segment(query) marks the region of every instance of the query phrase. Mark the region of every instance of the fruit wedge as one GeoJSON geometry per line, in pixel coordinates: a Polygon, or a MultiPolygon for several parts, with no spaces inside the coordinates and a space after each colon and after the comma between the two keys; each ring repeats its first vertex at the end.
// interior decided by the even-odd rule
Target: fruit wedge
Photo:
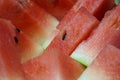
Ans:
{"type": "Polygon", "coordinates": [[[19,52],[16,47],[16,42],[14,40],[15,33],[13,29],[12,30],[13,25],[8,21],[1,19],[0,20],[0,80],[26,80],[24,76],[24,73],[21,67],[20,58],[19,54],[18,54],[19,52]]]}
{"type": "Polygon", "coordinates": [[[84,7],[80,8],[78,12],[76,14],[69,22],[59,33],[53,40],[49,46],[47,47],[56,48],[62,51],[62,53],[69,55],[71,54],[80,42],[82,42],[82,40],[86,39],[89,35],[89,34],[92,30],[93,29],[99,24],[99,21],[91,14],[84,8],[82,8],[84,7]]]}
{"type": "MultiPolygon", "coordinates": [[[[11,20],[14,25],[21,30],[26,34],[33,40],[37,43],[41,45],[46,42],[46,40],[49,40],[50,42],[57,33],[55,34],[53,34],[55,29],[55,33],[56,31],[56,27],[58,23],[58,22],[55,17],[54,17],[49,14],[43,9],[41,8],[36,4],[31,1],[27,0],[6,0],[8,1],[2,0],[4,1],[0,3],[1,4],[0,11],[0,17],[11,20]]],[[[47,41],[47,42],[48,44],[49,42],[47,41]]]]}
{"type": "Polygon", "coordinates": [[[70,9],[71,9],[73,5],[74,5],[77,0],[32,0],[35,2],[41,7],[42,7],[48,12],[54,16],[59,20],[61,20],[64,16],[69,10],[70,9]]]}
{"type": "MultiPolygon", "coordinates": [[[[41,54],[42,54],[43,50],[42,47],[33,41],[26,35],[21,31],[19,32],[17,32],[15,37],[14,38],[15,41],[17,45],[16,46],[19,50],[19,51],[21,58],[21,63],[23,63],[41,54]]],[[[16,30],[17,30],[17,29],[16,28],[16,30]]]]}
{"type": "Polygon", "coordinates": [[[110,11],[108,11],[103,19],[99,25],[98,28],[93,31],[90,36],[87,40],[85,40],[80,44],[79,45],[72,54],[71,57],[75,59],[83,64],[87,66],[90,64],[91,64],[91,63],[102,49],[108,44],[112,44],[119,48],[120,48],[120,4],[119,6],[110,11]]]}
{"type": "MultiPolygon", "coordinates": [[[[14,24],[13,26],[11,22],[7,23],[9,22],[5,23],[5,22],[4,20],[4,24],[8,24],[6,25],[6,29],[7,27],[10,31],[11,30],[12,33],[9,33],[14,35],[9,36],[6,37],[6,40],[12,41],[15,42],[14,48],[15,47],[18,51],[18,53],[22,63],[27,61],[28,60],[33,58],[41,54],[43,51],[42,47],[30,39],[30,38],[17,28],[14,27],[14,24]],[[8,26],[9,25],[11,26],[8,26]]],[[[0,32],[1,35],[2,33],[3,36],[1,37],[4,37],[3,33],[4,35],[6,32],[6,36],[8,32],[6,31],[3,32],[0,32]]]]}
{"type": "Polygon", "coordinates": [[[93,0],[95,1],[91,0],[77,0],[76,4],[74,4],[74,5],[66,15],[64,16],[59,25],[57,28],[61,30],[62,26],[63,27],[71,20],[81,7],[84,7],[98,19],[101,20],[103,17],[105,12],[110,9],[114,6],[114,0],[93,0]]]}
{"type": "Polygon", "coordinates": [[[115,46],[109,45],[108,46],[104,48],[92,63],[83,73],[78,80],[120,80],[120,49],[116,48],[115,46]]]}
{"type": "Polygon", "coordinates": [[[62,53],[62,52],[55,48],[51,48],[53,49],[49,48],[48,50],[48,47],[42,55],[30,60],[30,61],[27,62],[23,64],[23,68],[26,76],[28,80],[76,80],[80,75],[83,71],[85,69],[84,66],[83,66],[68,56],[62,53]]]}

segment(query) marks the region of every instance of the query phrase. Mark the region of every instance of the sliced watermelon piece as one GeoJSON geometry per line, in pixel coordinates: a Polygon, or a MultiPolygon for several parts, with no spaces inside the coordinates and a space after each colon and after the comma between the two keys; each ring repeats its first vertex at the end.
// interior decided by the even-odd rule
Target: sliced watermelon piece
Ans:
{"type": "Polygon", "coordinates": [[[19,50],[20,55],[21,57],[21,61],[22,63],[27,61],[28,60],[33,58],[41,54],[42,54],[43,50],[41,46],[37,44],[33,41],[26,35],[21,31],[19,32],[17,32],[15,37],[14,38],[17,44],[16,46],[19,50]]]}
{"type": "Polygon", "coordinates": [[[40,56],[33,59],[23,64],[23,68],[25,72],[25,74],[28,80],[76,80],[80,75],[83,71],[84,70],[84,66],[83,66],[68,56],[64,54],[60,51],[55,48],[47,48],[44,53],[40,56]]]}
{"type": "Polygon", "coordinates": [[[71,56],[73,58],[85,65],[88,66],[95,58],[102,49],[108,44],[112,44],[119,48],[120,48],[120,16],[119,18],[120,14],[120,4],[119,6],[112,10],[106,13],[105,17],[103,19],[99,25],[97,29],[92,32],[90,37],[86,40],[84,41],[80,44],[79,45],[76,49],[71,56]]]}
{"type": "Polygon", "coordinates": [[[71,9],[73,5],[74,5],[77,0],[32,0],[35,2],[41,7],[42,7],[48,12],[54,16],[59,20],[61,20],[64,16],[69,10],[70,9],[71,9]]]}
{"type": "Polygon", "coordinates": [[[54,17],[49,14],[44,10],[34,3],[30,1],[26,0],[6,0],[8,1],[3,1],[0,6],[1,6],[0,10],[1,14],[0,12],[0,17],[5,18],[11,20],[14,25],[21,30],[26,34],[33,40],[39,44],[41,45],[47,41],[45,40],[47,40],[51,41],[56,34],[53,35],[52,32],[56,31],[56,27],[58,23],[58,21],[54,18],[56,17],[54,17]]]}
{"type": "MultiPolygon", "coordinates": [[[[20,56],[21,60],[21,62],[24,62],[39,55],[43,52],[43,51],[42,47],[30,39],[30,38],[17,28],[13,27],[15,26],[13,25],[9,22],[10,25],[12,26],[8,26],[12,28],[11,29],[14,33],[14,35],[7,37],[7,38],[11,37],[10,38],[12,37],[13,39],[12,40],[17,44],[13,46],[15,46],[15,48],[17,48],[19,56],[20,56]]],[[[3,34],[6,32],[3,33],[2,31],[1,34],[3,34]]],[[[7,35],[7,30],[6,33],[7,35]]],[[[3,36],[4,38],[4,35],[3,36]]]]}
{"type": "Polygon", "coordinates": [[[83,73],[78,80],[120,80],[120,49],[119,49],[114,46],[110,45],[106,47],[105,47],[95,59],[89,67],[88,65],[88,67],[83,73]]]}
{"type": "Polygon", "coordinates": [[[110,9],[114,6],[114,0],[94,0],[96,1],[90,0],[78,0],[74,6],[73,6],[71,10],[70,8],[70,10],[61,21],[58,27],[56,28],[60,29],[66,25],[78,11],[81,7],[85,7],[86,9],[96,17],[97,17],[97,19],[101,20],[104,15],[105,12],[110,9]]]}
{"type": "Polygon", "coordinates": [[[24,76],[24,72],[22,70],[20,60],[19,54],[18,54],[19,52],[16,47],[16,44],[14,40],[15,33],[13,29],[12,30],[13,25],[8,21],[1,19],[0,20],[0,80],[26,80],[24,76]]]}
{"type": "Polygon", "coordinates": [[[90,32],[96,27],[97,27],[97,26],[99,22],[94,16],[91,16],[93,15],[89,13],[86,9],[82,7],[76,14],[69,22],[60,32],[54,39],[48,47],[55,48],[57,48],[62,51],[62,53],[69,55],[71,54],[80,42],[88,37],[90,32]]]}

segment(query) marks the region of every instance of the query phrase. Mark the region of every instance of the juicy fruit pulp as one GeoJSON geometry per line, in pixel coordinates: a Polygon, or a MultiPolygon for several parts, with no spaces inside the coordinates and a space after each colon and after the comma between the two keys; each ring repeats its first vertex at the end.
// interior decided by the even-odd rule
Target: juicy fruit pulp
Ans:
{"type": "Polygon", "coordinates": [[[72,9],[73,4],[78,0],[32,0],[35,2],[41,7],[43,8],[48,12],[54,16],[59,20],[61,20],[64,16],[69,10],[71,7],[72,9]]]}
{"type": "MultiPolygon", "coordinates": [[[[32,40],[41,45],[46,42],[47,39],[52,40],[52,39],[55,35],[55,34],[53,35],[52,32],[56,31],[56,27],[59,22],[57,21],[55,17],[52,16],[43,9],[41,8],[36,4],[31,1],[23,0],[21,2],[18,0],[6,0],[8,1],[4,1],[0,3],[1,5],[0,10],[1,14],[0,12],[0,17],[11,20],[14,25],[21,30],[31,38],[32,40]],[[49,37],[49,36],[53,36],[53,37],[49,37]]],[[[47,46],[46,44],[45,48],[47,46]]]]}
{"type": "MultiPolygon", "coordinates": [[[[30,59],[32,59],[32,58],[37,56],[41,54],[43,52],[41,46],[37,44],[33,41],[26,35],[21,31],[18,29],[13,26],[15,25],[11,25],[13,24],[9,22],[9,24],[6,20],[6,23],[4,20],[4,24],[6,24],[5,27],[5,29],[10,29],[8,31],[6,30],[3,31],[5,32],[1,31],[0,30],[0,35],[1,33],[2,37],[4,37],[4,34],[6,34],[6,37],[4,38],[1,38],[2,41],[0,42],[3,43],[1,42],[6,40],[10,40],[8,42],[13,44],[10,44],[19,52],[17,52],[20,58],[20,62],[25,62],[30,59]],[[8,35],[8,32],[12,32],[10,33],[9,34],[11,35],[8,35]],[[15,43],[12,43],[13,41],[15,43]]],[[[1,24],[1,30],[3,26],[1,24]]],[[[7,41],[6,44],[7,45],[7,41]]]]}
{"type": "Polygon", "coordinates": [[[68,22],[69,24],[69,22],[75,15],[79,10],[82,6],[83,7],[85,8],[98,19],[101,20],[104,15],[105,12],[110,9],[114,6],[114,0],[94,0],[96,1],[90,0],[78,0],[74,5],[69,11],[63,18],[60,22],[60,23],[57,28],[61,30],[68,22]]]}
{"type": "Polygon", "coordinates": [[[26,80],[24,77],[24,71],[23,73],[20,61],[20,57],[19,54],[20,56],[18,49],[16,47],[16,43],[14,39],[14,36],[16,36],[14,31],[15,29],[12,24],[8,21],[6,20],[0,19],[0,65],[1,63],[0,68],[0,80],[26,80]]]}
{"type": "Polygon", "coordinates": [[[33,41],[26,35],[21,31],[19,32],[18,32],[14,38],[17,44],[16,46],[19,50],[20,55],[21,59],[21,63],[23,63],[41,54],[42,54],[43,50],[42,47],[33,41]]]}
{"type": "Polygon", "coordinates": [[[120,48],[120,27],[119,21],[120,23],[119,14],[120,16],[119,6],[111,11],[108,11],[103,19],[104,13],[115,6],[113,2],[115,0],[56,0],[10,0],[4,1],[6,0],[0,0],[0,18],[4,18],[12,21],[10,22],[6,20],[0,19],[0,80],[78,80],[85,80],[89,79],[96,80],[119,80],[120,73],[119,68],[120,50],[117,48],[120,48]],[[74,58],[78,58],[83,64],[90,65],[86,68],[78,62],[68,56],[74,52],[78,52],[74,58]],[[81,57],[78,55],[81,48],[85,53],[81,57]],[[57,18],[61,21],[56,30],[56,26],[58,23],[57,18]],[[44,52],[41,48],[41,44],[44,49],[44,52]],[[113,44],[110,46],[107,44],[113,44]],[[87,54],[91,52],[93,54],[87,54]],[[66,16],[63,18],[64,14],[66,16]],[[50,41],[52,43],[49,45],[50,41]]]}
{"type": "Polygon", "coordinates": [[[109,45],[103,49],[92,63],[84,72],[78,80],[103,80],[101,79],[108,80],[120,80],[120,59],[119,61],[120,57],[120,49],[116,48],[115,46],[109,45]]]}
{"type": "Polygon", "coordinates": [[[27,62],[23,64],[23,68],[25,72],[25,74],[28,80],[39,80],[37,79],[42,80],[73,80],[77,79],[82,72],[83,72],[84,68],[84,66],[83,66],[74,60],[72,59],[68,56],[62,53],[62,52],[55,48],[49,48],[48,50],[48,47],[46,51],[45,49],[45,51],[42,55],[37,57],[38,58],[34,58],[34,59],[27,62]]]}
{"type": "Polygon", "coordinates": [[[91,30],[95,28],[95,26],[96,28],[99,22],[97,19],[84,8],[80,8],[79,10],[74,17],[70,20],[68,24],[67,23],[65,27],[64,25],[64,27],[54,39],[48,47],[55,48],[57,48],[62,51],[62,53],[69,55],[70,55],[77,46],[82,40],[86,39],[87,36],[88,38],[90,31],[91,33],[91,30]]]}
{"type": "Polygon", "coordinates": [[[93,31],[88,39],[84,41],[80,44],[79,45],[76,49],[71,56],[85,65],[88,66],[94,59],[99,53],[107,44],[111,44],[115,45],[115,46],[120,48],[120,36],[119,38],[120,34],[120,20],[119,15],[120,17],[120,10],[119,12],[120,6],[119,4],[119,6],[112,10],[107,13],[106,14],[105,16],[99,25],[98,28],[93,31]],[[108,23],[109,21],[109,25],[108,23]]]}

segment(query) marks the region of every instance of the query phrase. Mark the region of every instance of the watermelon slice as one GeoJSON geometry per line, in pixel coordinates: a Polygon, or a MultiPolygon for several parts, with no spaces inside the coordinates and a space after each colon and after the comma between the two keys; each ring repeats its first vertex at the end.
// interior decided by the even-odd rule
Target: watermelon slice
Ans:
{"type": "Polygon", "coordinates": [[[91,0],[78,0],[74,6],[73,6],[71,10],[70,8],[70,10],[61,21],[58,27],[57,28],[61,30],[62,26],[63,27],[71,20],[81,7],[84,7],[91,13],[96,17],[97,17],[97,19],[101,20],[104,15],[105,12],[110,9],[114,6],[114,0],[93,0],[95,1],[91,0]]]}
{"type": "Polygon", "coordinates": [[[41,54],[42,54],[43,50],[41,46],[37,44],[33,41],[26,35],[21,31],[19,32],[17,32],[15,37],[14,38],[17,44],[16,46],[19,50],[20,55],[21,57],[21,61],[22,63],[27,61],[28,60],[33,58],[41,54]]]}
{"type": "Polygon", "coordinates": [[[59,20],[61,20],[64,16],[69,10],[70,9],[71,9],[73,5],[74,5],[77,0],[32,0],[35,2],[41,7],[42,7],[48,12],[54,16],[59,20]]]}
{"type": "MultiPolygon", "coordinates": [[[[15,46],[15,48],[17,48],[19,56],[20,54],[21,61],[22,63],[27,61],[28,60],[33,58],[41,54],[43,51],[42,47],[30,39],[30,38],[17,28],[15,28],[9,21],[9,25],[12,25],[8,27],[11,27],[11,31],[14,32],[14,35],[12,35],[6,38],[12,38],[10,37],[14,38],[12,40],[17,44],[13,46],[15,46]]],[[[0,32],[2,34],[6,33],[4,32],[5,33],[1,32],[0,32]]],[[[6,32],[7,34],[7,31],[6,32]]],[[[3,36],[4,38],[4,35],[3,36]]]]}
{"type": "Polygon", "coordinates": [[[96,27],[97,27],[97,26],[99,22],[96,18],[89,13],[86,9],[82,7],[76,14],[69,22],[60,32],[54,39],[48,47],[55,48],[57,48],[62,51],[62,53],[69,55],[71,54],[80,42],[88,37],[90,32],[96,27]]]}
{"type": "Polygon", "coordinates": [[[24,76],[24,72],[22,70],[20,60],[19,54],[18,54],[19,52],[16,47],[16,42],[14,40],[15,33],[13,29],[12,30],[13,25],[8,21],[1,19],[0,20],[0,80],[26,80],[24,76]]]}
{"type": "Polygon", "coordinates": [[[83,66],[68,56],[64,54],[60,51],[55,48],[47,48],[43,54],[42,55],[35,58],[23,64],[23,68],[25,72],[25,74],[28,80],[76,80],[80,75],[83,71],[84,70],[84,66],[83,66]]]}
{"type": "Polygon", "coordinates": [[[109,45],[108,46],[104,48],[92,63],[83,73],[78,80],[120,80],[120,49],[116,48],[115,46],[109,45]]]}
{"type": "Polygon", "coordinates": [[[78,61],[87,66],[91,63],[102,49],[108,44],[112,44],[119,48],[120,48],[120,4],[119,6],[112,10],[106,13],[105,17],[103,19],[99,25],[97,29],[92,32],[90,37],[86,40],[84,41],[80,44],[79,45],[76,49],[71,56],[78,61]]]}
{"type": "MultiPolygon", "coordinates": [[[[58,23],[58,22],[54,17],[49,14],[44,10],[34,3],[30,1],[26,0],[9,0],[5,1],[5,0],[4,1],[0,3],[1,4],[0,11],[0,17],[5,18],[11,20],[14,25],[21,30],[26,34],[33,40],[39,44],[42,45],[47,41],[45,40],[49,40],[50,42],[57,33],[53,35],[55,29],[55,33],[56,31],[56,27],[58,23]]],[[[48,41],[46,42],[49,43],[48,41]]]]}

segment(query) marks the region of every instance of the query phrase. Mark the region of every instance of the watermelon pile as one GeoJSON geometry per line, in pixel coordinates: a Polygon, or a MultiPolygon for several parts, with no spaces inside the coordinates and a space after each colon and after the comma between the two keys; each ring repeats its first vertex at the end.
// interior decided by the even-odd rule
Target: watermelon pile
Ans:
{"type": "Polygon", "coordinates": [[[0,0],[0,80],[120,80],[120,7],[119,0],[0,0]]]}

